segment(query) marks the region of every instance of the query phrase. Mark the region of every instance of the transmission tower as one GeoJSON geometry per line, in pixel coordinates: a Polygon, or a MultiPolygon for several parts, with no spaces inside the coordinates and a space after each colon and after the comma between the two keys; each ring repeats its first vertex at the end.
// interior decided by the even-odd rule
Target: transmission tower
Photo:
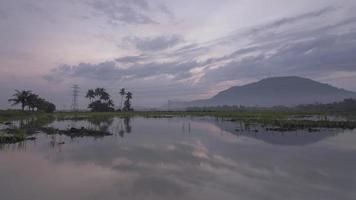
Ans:
{"type": "Polygon", "coordinates": [[[78,111],[78,101],[79,91],[80,87],[76,84],[72,86],[72,96],[73,94],[72,104],[71,109],[72,107],[72,111],[78,111]]]}

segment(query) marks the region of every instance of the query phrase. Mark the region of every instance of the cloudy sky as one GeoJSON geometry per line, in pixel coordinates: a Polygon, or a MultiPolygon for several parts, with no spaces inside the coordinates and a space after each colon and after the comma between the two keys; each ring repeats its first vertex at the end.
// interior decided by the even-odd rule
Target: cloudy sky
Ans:
{"type": "Polygon", "coordinates": [[[118,103],[120,87],[124,87],[133,92],[135,106],[150,107],[164,105],[168,100],[188,100],[210,97],[219,91],[234,85],[241,85],[271,76],[299,75],[347,89],[356,91],[356,0],[302,0],[296,1],[274,0],[182,0],[178,1],[164,0],[0,0],[0,108],[6,108],[10,106],[7,100],[15,89],[29,89],[56,103],[58,108],[69,108],[71,103],[71,86],[78,83],[81,88],[80,104],[83,109],[88,101],[83,97],[87,88],[106,87],[118,103]]]}

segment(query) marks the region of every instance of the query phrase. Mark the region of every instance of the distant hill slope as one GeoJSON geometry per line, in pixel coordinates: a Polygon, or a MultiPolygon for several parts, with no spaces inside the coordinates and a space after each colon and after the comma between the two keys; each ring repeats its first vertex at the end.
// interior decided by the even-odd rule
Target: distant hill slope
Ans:
{"type": "Polygon", "coordinates": [[[235,86],[221,92],[209,99],[192,101],[188,102],[174,103],[170,106],[184,107],[197,106],[208,106],[231,105],[260,106],[274,106],[281,105],[290,106],[302,104],[325,103],[340,101],[346,98],[356,98],[356,93],[354,92],[341,89],[309,79],[295,76],[291,76],[287,77],[279,77],[267,78],[260,81],[242,86],[235,86]]]}

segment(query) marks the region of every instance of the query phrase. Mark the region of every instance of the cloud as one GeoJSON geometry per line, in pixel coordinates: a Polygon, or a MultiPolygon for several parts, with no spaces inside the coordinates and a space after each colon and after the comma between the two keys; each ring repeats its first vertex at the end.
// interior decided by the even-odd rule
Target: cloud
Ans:
{"type": "Polygon", "coordinates": [[[45,79],[52,82],[58,82],[62,81],[66,78],[82,78],[99,80],[103,81],[108,80],[114,80],[122,78],[122,70],[116,67],[116,63],[111,61],[112,62],[104,62],[97,64],[81,63],[77,65],[72,66],[68,65],[61,65],[54,69],[48,74],[44,76],[45,79]]]}
{"type": "Polygon", "coordinates": [[[123,63],[136,63],[140,61],[143,61],[147,59],[147,56],[143,55],[138,55],[140,56],[128,56],[122,57],[115,59],[116,62],[123,63]]]}
{"type": "MultiPolygon", "coordinates": [[[[217,43],[209,46],[198,44],[187,45],[177,50],[173,49],[162,56],[173,61],[159,61],[154,54],[150,56],[143,54],[136,56],[124,56],[111,61],[94,64],[84,63],[72,66],[64,65],[58,67],[45,76],[46,81],[60,81],[66,78],[80,78],[93,79],[101,81],[132,80],[143,78],[157,77],[168,75],[173,81],[178,81],[191,78],[196,75],[191,70],[202,69],[203,78],[195,85],[204,84],[207,88],[222,81],[235,80],[244,77],[262,78],[272,73],[276,75],[294,74],[298,75],[328,73],[339,71],[355,71],[356,60],[354,56],[356,52],[356,32],[345,31],[342,33],[334,30],[347,26],[354,25],[354,20],[345,19],[338,22],[306,30],[297,31],[293,30],[272,34],[261,31],[258,36],[251,36],[249,45],[233,51],[229,54],[216,58],[208,56],[206,60],[197,61],[198,57],[209,53],[210,49],[214,50],[217,46],[226,44],[217,43]],[[129,64],[129,67],[122,68],[121,64],[129,64]]],[[[133,39],[137,48],[143,51],[156,51],[170,49],[182,40],[180,36],[174,35],[172,36],[162,36],[154,38],[137,38],[133,39]]],[[[325,11],[312,14],[307,14],[291,18],[294,23],[298,19],[305,20],[306,17],[318,16],[325,11]]],[[[273,22],[269,24],[277,24],[281,26],[281,22],[277,23],[273,22]]],[[[230,38],[232,45],[236,39],[230,38]]]]}
{"type": "Polygon", "coordinates": [[[3,20],[7,18],[7,13],[6,15],[5,11],[0,8],[0,20],[3,20]]]}
{"type": "Polygon", "coordinates": [[[249,49],[235,52],[226,58],[235,59],[220,67],[206,72],[205,81],[219,80],[221,76],[226,80],[234,80],[243,77],[264,77],[272,72],[276,75],[295,74],[305,75],[310,74],[333,73],[339,71],[346,71],[355,72],[356,70],[356,43],[356,32],[352,32],[340,34],[322,34],[314,31],[315,35],[307,35],[312,38],[304,41],[296,35],[291,34],[286,38],[276,36],[276,38],[281,38],[269,43],[249,49]],[[241,53],[247,52],[253,52],[253,55],[241,57],[241,53]]]}
{"type": "MultiPolygon", "coordinates": [[[[354,64],[356,60],[354,56],[356,52],[356,30],[352,28],[356,23],[352,16],[334,20],[327,23],[319,23],[316,27],[314,23],[309,24],[310,19],[317,19],[321,22],[325,20],[323,16],[336,10],[330,7],[316,11],[281,19],[245,30],[205,43],[187,43],[182,36],[174,34],[165,36],[142,38],[133,37],[125,39],[136,47],[136,53],[100,63],[83,63],[71,66],[67,65],[59,66],[44,77],[48,81],[61,81],[72,78],[80,78],[105,82],[110,81],[128,81],[135,82],[139,80],[141,84],[132,85],[138,87],[148,85],[152,87],[156,96],[182,96],[177,94],[191,95],[210,94],[218,88],[230,86],[237,80],[255,80],[271,75],[296,75],[314,78],[333,73],[346,71],[355,72],[356,68],[354,64]],[[173,84],[172,87],[156,84],[161,81],[173,84]],[[303,28],[293,25],[303,21],[303,28]],[[184,84],[182,80],[189,80],[189,86],[184,84]],[[284,31],[273,31],[273,27],[284,31]],[[246,34],[249,33],[256,33],[257,29],[259,34],[246,34]],[[240,40],[246,41],[241,45],[240,40]],[[242,35],[246,37],[236,37],[242,35]]],[[[149,96],[151,94],[147,93],[143,95],[149,96]]]]}
{"type": "Polygon", "coordinates": [[[52,13],[45,8],[39,3],[31,2],[26,2],[23,6],[24,9],[31,14],[38,17],[39,18],[47,21],[50,23],[56,23],[57,21],[52,14],[52,13]]]}
{"type": "MultiPolygon", "coordinates": [[[[275,34],[280,33],[284,31],[290,33],[292,29],[298,32],[303,31],[307,31],[313,21],[318,20],[319,23],[312,25],[312,28],[316,28],[319,26],[326,26],[327,24],[323,18],[332,14],[336,14],[335,13],[340,10],[334,7],[330,6],[321,9],[305,13],[298,15],[286,17],[266,23],[259,25],[254,26],[249,28],[236,30],[235,32],[224,37],[218,38],[213,44],[219,43],[222,44],[227,44],[233,42],[242,38],[253,38],[255,43],[258,37],[260,39],[259,43],[266,39],[266,36],[271,37],[275,34]]],[[[331,20],[330,23],[334,23],[331,20]]]]}
{"type": "Polygon", "coordinates": [[[144,13],[150,9],[149,4],[144,0],[94,0],[88,4],[98,13],[106,17],[111,24],[123,23],[136,25],[143,24],[151,24],[156,23],[149,15],[144,13]]]}
{"type": "Polygon", "coordinates": [[[319,17],[323,16],[337,10],[336,8],[332,7],[327,7],[322,9],[310,12],[295,16],[283,18],[270,23],[268,23],[262,26],[260,26],[256,28],[250,29],[249,33],[256,33],[261,31],[264,32],[268,30],[272,30],[282,26],[290,25],[292,24],[306,20],[308,20],[319,17]]]}
{"type": "MultiPolygon", "coordinates": [[[[168,75],[172,76],[175,80],[179,80],[187,78],[191,76],[190,70],[194,68],[200,64],[194,61],[182,62],[153,62],[141,64],[135,64],[128,68],[120,68],[115,61],[108,61],[96,64],[82,63],[72,66],[68,65],[61,65],[54,69],[48,74],[44,76],[44,79],[51,82],[60,82],[67,78],[83,78],[91,80],[108,81],[117,81],[122,80],[126,78],[132,79],[147,78],[151,77],[164,75],[168,75]]],[[[138,58],[122,58],[118,61],[122,60],[126,61],[129,59],[134,60],[138,58]]]]}
{"type": "Polygon", "coordinates": [[[159,5],[158,4],[158,8],[160,11],[171,19],[174,19],[175,17],[174,13],[165,5],[163,4],[159,5]]]}
{"type": "Polygon", "coordinates": [[[127,39],[133,43],[136,47],[138,49],[142,51],[158,51],[168,49],[182,42],[183,42],[183,37],[179,35],[172,35],[168,36],[160,36],[156,37],[138,38],[137,37],[131,38],[125,38],[127,39]]]}

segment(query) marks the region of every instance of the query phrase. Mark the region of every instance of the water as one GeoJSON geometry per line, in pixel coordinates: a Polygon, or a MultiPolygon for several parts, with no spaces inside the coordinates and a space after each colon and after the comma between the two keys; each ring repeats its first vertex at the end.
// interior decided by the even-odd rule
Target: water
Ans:
{"type": "Polygon", "coordinates": [[[82,127],[108,131],[114,135],[101,137],[70,137],[63,135],[49,135],[42,132],[34,133],[37,140],[14,144],[1,145],[0,154],[0,198],[6,200],[71,199],[75,200],[86,199],[114,200],[119,199],[155,200],[160,199],[200,199],[204,200],[215,199],[233,200],[240,199],[265,200],[294,199],[313,200],[318,199],[329,200],[356,200],[356,131],[333,130],[323,129],[319,132],[311,133],[302,130],[291,132],[265,132],[258,124],[249,130],[239,131],[244,125],[238,122],[219,121],[213,118],[184,118],[152,119],[137,117],[134,118],[115,118],[103,120],[53,121],[44,126],[59,129],[78,128],[82,127]]]}

